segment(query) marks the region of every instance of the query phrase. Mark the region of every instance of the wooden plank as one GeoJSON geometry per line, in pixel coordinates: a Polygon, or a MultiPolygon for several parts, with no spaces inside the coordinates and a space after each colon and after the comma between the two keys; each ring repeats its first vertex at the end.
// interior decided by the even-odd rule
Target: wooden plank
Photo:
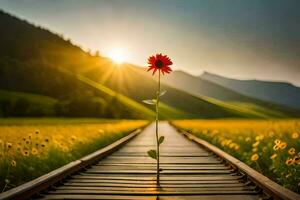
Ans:
{"type": "MultiPolygon", "coordinates": [[[[133,185],[140,184],[138,185],[147,184],[155,184],[157,183],[153,180],[103,180],[79,179],[71,179],[67,182],[63,184],[71,184],[75,183],[82,184],[98,184],[96,183],[103,184],[122,184],[133,185]]],[[[237,180],[203,180],[195,181],[191,180],[186,180],[184,181],[161,181],[161,185],[185,185],[202,184],[206,185],[215,184],[244,184],[244,183],[237,180]]]]}
{"type": "Polygon", "coordinates": [[[60,186],[54,191],[56,192],[60,191],[63,193],[68,190],[68,194],[74,190],[78,191],[85,191],[87,190],[92,191],[96,191],[100,190],[101,192],[106,191],[115,192],[119,191],[124,192],[122,191],[128,192],[132,191],[133,192],[147,192],[155,190],[159,190],[163,192],[185,192],[192,191],[190,192],[201,191],[222,191],[226,190],[231,191],[253,191],[254,187],[243,186],[239,186],[231,187],[230,186],[226,187],[227,186],[221,187],[165,187],[159,188],[155,186],[153,187],[114,187],[94,186],[60,186]]]}
{"type": "Polygon", "coordinates": [[[91,200],[109,200],[107,199],[114,200],[156,200],[156,196],[138,196],[126,195],[128,196],[122,195],[77,195],[79,194],[75,195],[70,194],[68,195],[55,195],[51,194],[43,197],[39,199],[42,200],[63,200],[67,199],[76,200],[82,200],[86,199],[91,200]]]}
{"type": "MultiPolygon", "coordinates": [[[[201,170],[162,170],[160,173],[160,174],[165,175],[173,175],[171,174],[180,175],[190,175],[209,174],[231,174],[231,170],[203,170],[199,169],[201,170]]],[[[156,170],[137,170],[139,169],[133,170],[135,169],[126,170],[122,169],[118,170],[102,170],[93,169],[89,170],[85,173],[92,174],[111,174],[124,175],[129,174],[136,175],[138,174],[143,175],[150,174],[154,175],[156,174],[156,170]]]]}
{"type": "MultiPolygon", "coordinates": [[[[206,164],[217,164],[222,163],[222,161],[212,158],[190,159],[192,158],[179,158],[175,159],[169,158],[161,158],[161,163],[164,164],[206,164]]],[[[102,161],[99,163],[109,164],[120,163],[124,163],[128,164],[137,162],[138,163],[154,163],[156,162],[152,159],[148,158],[139,158],[141,157],[136,158],[132,158],[126,157],[128,158],[109,158],[102,161]]]]}
{"type": "MultiPolygon", "coordinates": [[[[211,155],[209,154],[200,154],[194,155],[182,154],[178,153],[177,156],[175,152],[172,156],[172,154],[161,154],[160,157],[186,157],[184,158],[189,157],[197,158],[204,157],[211,157],[211,155]]],[[[136,154],[130,153],[115,153],[114,156],[121,157],[148,157],[147,153],[146,152],[144,153],[134,153],[136,154]]]]}
{"type": "MultiPolygon", "coordinates": [[[[192,176],[188,176],[184,174],[173,174],[172,176],[168,175],[161,174],[160,179],[163,180],[199,180],[220,179],[224,180],[229,179],[234,179],[236,180],[242,178],[243,176],[236,175],[230,174],[195,174],[192,176]]],[[[84,172],[85,173],[80,173],[80,175],[75,175],[71,177],[77,178],[81,179],[79,178],[88,179],[86,178],[93,179],[123,179],[130,180],[128,179],[137,180],[150,180],[154,178],[153,174],[128,174],[121,176],[118,174],[92,174],[84,172]]]]}
{"type": "MultiPolygon", "coordinates": [[[[155,176],[151,175],[144,175],[128,174],[121,176],[117,174],[91,174],[81,173],[81,175],[77,176],[73,176],[74,178],[79,179],[86,179],[113,180],[151,180],[155,179],[155,176]]],[[[222,175],[188,175],[175,175],[169,176],[171,175],[165,176],[163,173],[160,178],[160,180],[165,181],[165,180],[172,181],[184,181],[189,180],[187,181],[196,180],[238,180],[242,178],[242,176],[222,175]]]]}
{"type": "MultiPolygon", "coordinates": [[[[123,195],[52,195],[54,194],[43,197],[42,200],[60,200],[64,199],[81,200],[87,199],[94,200],[105,200],[109,199],[116,200],[157,200],[157,196],[139,196],[127,195],[129,196],[123,195]]],[[[203,195],[183,196],[185,195],[179,196],[159,196],[159,200],[255,200],[259,199],[259,195],[226,195],[222,194],[222,196],[216,194],[214,195],[203,195]]]]}
{"type": "MultiPolygon", "coordinates": [[[[161,165],[160,167],[164,170],[205,170],[203,169],[210,170],[230,170],[230,167],[222,165],[161,165]]],[[[97,165],[93,165],[92,169],[107,170],[120,170],[118,169],[126,170],[130,169],[143,170],[156,170],[156,166],[155,164],[151,165],[142,165],[126,164],[120,165],[122,164],[113,165],[115,164],[108,164],[104,165],[98,164],[97,165]]]]}
{"type": "Polygon", "coordinates": [[[257,192],[251,190],[247,191],[239,190],[230,190],[226,189],[222,190],[223,189],[215,190],[205,190],[189,191],[138,191],[116,191],[96,190],[81,190],[75,189],[77,190],[63,190],[49,191],[49,194],[78,194],[76,195],[90,194],[105,195],[103,194],[110,195],[201,195],[205,195],[212,194],[212,195],[216,194],[220,195],[224,194],[226,195],[231,194],[229,195],[242,194],[251,194],[249,195],[257,194],[257,192]]]}
{"type": "MultiPolygon", "coordinates": [[[[124,183],[98,183],[81,183],[75,182],[77,183],[72,182],[68,182],[64,184],[64,186],[68,186],[93,187],[117,187],[136,188],[151,188],[156,187],[156,183],[155,182],[147,183],[148,184],[142,183],[136,183],[132,184],[124,183]]],[[[245,183],[214,183],[216,182],[208,184],[207,183],[187,184],[170,184],[162,183],[161,182],[160,187],[165,188],[210,188],[215,187],[219,188],[230,187],[242,187],[246,186],[245,183]]]]}

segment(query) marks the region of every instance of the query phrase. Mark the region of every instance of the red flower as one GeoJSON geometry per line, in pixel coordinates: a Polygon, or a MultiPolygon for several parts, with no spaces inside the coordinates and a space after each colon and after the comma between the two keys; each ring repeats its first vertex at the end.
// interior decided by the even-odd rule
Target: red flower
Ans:
{"type": "Polygon", "coordinates": [[[169,73],[173,70],[169,67],[169,66],[173,64],[169,57],[166,55],[162,55],[161,53],[159,54],[154,55],[156,56],[151,56],[148,58],[148,62],[149,66],[147,67],[149,67],[147,71],[149,71],[153,69],[153,76],[157,70],[160,70],[164,75],[164,72],[169,73]]]}

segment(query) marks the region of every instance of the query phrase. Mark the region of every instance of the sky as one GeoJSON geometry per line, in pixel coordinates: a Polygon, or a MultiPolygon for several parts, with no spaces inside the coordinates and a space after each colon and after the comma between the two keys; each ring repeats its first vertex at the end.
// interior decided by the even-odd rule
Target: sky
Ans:
{"type": "Polygon", "coordinates": [[[0,0],[1,9],[36,24],[47,28],[56,33],[60,33],[85,50],[89,49],[93,52],[97,50],[104,56],[110,56],[113,51],[123,51],[125,61],[132,63],[145,66],[148,56],[157,53],[167,54],[174,61],[174,69],[180,69],[198,75],[205,71],[229,77],[241,79],[255,79],[287,81],[300,87],[300,0],[294,0],[164,0],[0,0]]]}

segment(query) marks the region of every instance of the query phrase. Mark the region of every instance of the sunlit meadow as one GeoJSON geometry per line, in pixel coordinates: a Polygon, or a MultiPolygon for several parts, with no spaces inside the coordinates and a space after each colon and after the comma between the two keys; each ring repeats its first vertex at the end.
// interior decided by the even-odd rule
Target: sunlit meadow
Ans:
{"type": "Polygon", "coordinates": [[[300,120],[182,120],[173,122],[176,126],[189,132],[215,145],[244,162],[263,174],[282,185],[296,192],[300,192],[300,120]]]}
{"type": "Polygon", "coordinates": [[[132,121],[128,120],[116,121],[118,120],[110,121],[96,122],[90,121],[83,122],[75,121],[73,122],[61,120],[54,121],[48,120],[49,122],[42,121],[28,120],[11,123],[8,121],[0,124],[0,189],[3,191],[51,171],[59,167],[83,156],[93,152],[123,137],[132,131],[147,124],[147,121],[132,121]]]}

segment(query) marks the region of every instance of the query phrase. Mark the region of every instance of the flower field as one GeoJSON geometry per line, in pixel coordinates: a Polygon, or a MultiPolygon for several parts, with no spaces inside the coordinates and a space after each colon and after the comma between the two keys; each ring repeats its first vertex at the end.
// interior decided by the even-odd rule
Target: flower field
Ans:
{"type": "Polygon", "coordinates": [[[174,125],[180,128],[192,133],[201,138],[215,145],[244,162],[271,179],[284,186],[296,192],[300,193],[300,120],[180,120],[172,122],[174,125]]]}
{"type": "Polygon", "coordinates": [[[20,184],[42,175],[72,161],[95,151],[125,136],[136,128],[146,125],[147,121],[117,120],[111,121],[95,121],[89,120],[79,123],[79,121],[55,120],[48,123],[42,120],[15,120],[19,123],[15,123],[9,121],[0,123],[0,192],[16,186],[20,184]]]}

